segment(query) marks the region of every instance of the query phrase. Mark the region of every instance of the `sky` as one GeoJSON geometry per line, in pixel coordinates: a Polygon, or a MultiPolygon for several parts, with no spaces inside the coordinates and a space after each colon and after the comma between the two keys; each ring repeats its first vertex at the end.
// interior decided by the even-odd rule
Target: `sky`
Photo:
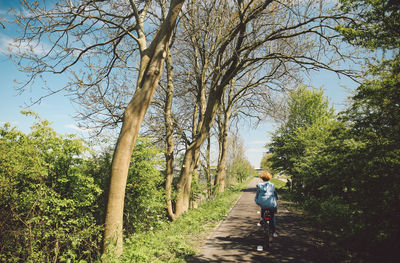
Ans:
{"type": "MultiPolygon", "coordinates": [[[[31,89],[19,95],[14,86],[16,86],[15,80],[25,79],[26,77],[23,73],[18,71],[17,67],[11,62],[6,54],[8,53],[7,48],[12,39],[16,29],[11,26],[6,25],[6,29],[0,28],[0,124],[2,125],[6,122],[10,122],[12,126],[17,126],[18,129],[26,133],[29,132],[29,128],[33,123],[35,119],[20,114],[20,111],[29,109],[40,114],[41,118],[52,122],[52,126],[59,134],[76,133],[81,136],[87,135],[87,133],[78,128],[76,122],[73,117],[76,113],[74,106],[64,94],[57,94],[45,99],[39,104],[28,107],[32,98],[36,99],[45,94],[41,87],[35,86],[31,89]]],[[[339,110],[344,108],[347,97],[351,95],[348,91],[357,88],[356,83],[346,77],[339,78],[336,74],[325,71],[320,72],[313,72],[305,78],[305,84],[317,88],[322,87],[325,91],[335,109],[339,110]]],[[[268,150],[264,147],[270,140],[271,134],[277,126],[271,122],[263,122],[256,128],[244,126],[240,128],[240,135],[244,141],[246,157],[255,168],[259,168],[262,156],[268,150]]],[[[0,0],[0,17],[8,17],[8,9],[17,7],[17,0],[0,0]]],[[[55,88],[63,87],[63,77],[57,76],[47,80],[50,85],[55,88]]]]}

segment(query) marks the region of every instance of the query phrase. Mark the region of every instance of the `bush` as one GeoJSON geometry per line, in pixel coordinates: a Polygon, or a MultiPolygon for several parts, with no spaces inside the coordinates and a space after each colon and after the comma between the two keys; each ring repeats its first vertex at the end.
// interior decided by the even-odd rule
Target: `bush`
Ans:
{"type": "Polygon", "coordinates": [[[166,221],[166,204],[163,184],[164,180],[161,170],[161,165],[160,150],[153,146],[152,141],[148,138],[139,138],[135,146],[132,157],[132,164],[129,171],[128,179],[126,189],[126,193],[124,213],[124,227],[127,234],[149,230],[161,222],[166,221]]]}
{"type": "Polygon", "coordinates": [[[306,211],[308,211],[311,216],[315,218],[320,228],[323,228],[324,230],[328,230],[336,236],[344,238],[344,232],[347,236],[352,234],[353,225],[352,218],[352,211],[349,206],[342,201],[339,197],[331,197],[326,199],[322,200],[312,198],[307,200],[302,204],[306,211]]]}
{"type": "Polygon", "coordinates": [[[95,201],[101,191],[92,178],[83,172],[83,161],[80,156],[87,150],[82,141],[71,136],[61,136],[49,127],[49,121],[40,121],[33,126],[30,134],[26,135],[7,124],[0,128],[0,193],[2,197],[0,201],[0,239],[2,240],[0,250],[0,260],[4,262],[39,262],[77,260],[89,260],[99,255],[99,245],[101,238],[102,227],[96,224],[94,213],[97,208],[95,201]]]}

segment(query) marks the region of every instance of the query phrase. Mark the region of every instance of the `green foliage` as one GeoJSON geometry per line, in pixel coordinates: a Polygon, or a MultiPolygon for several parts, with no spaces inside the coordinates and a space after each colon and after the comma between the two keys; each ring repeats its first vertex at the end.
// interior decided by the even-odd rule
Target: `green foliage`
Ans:
{"type": "Polygon", "coordinates": [[[380,71],[382,64],[374,68],[372,80],[366,80],[356,91],[351,106],[336,119],[316,118],[307,125],[294,126],[290,128],[284,127],[275,134],[273,143],[274,165],[279,167],[283,160],[289,163],[287,171],[292,176],[296,198],[315,217],[322,227],[330,231],[348,248],[361,251],[365,257],[378,258],[383,262],[398,249],[400,234],[400,216],[398,212],[400,207],[400,177],[399,173],[400,165],[400,64],[393,60],[391,65],[380,71]]]}
{"type": "Polygon", "coordinates": [[[242,138],[236,135],[232,135],[228,137],[227,146],[226,171],[226,186],[235,185],[244,181],[251,173],[255,174],[255,170],[247,159],[245,155],[245,150],[242,138]]]}
{"type": "Polygon", "coordinates": [[[292,131],[298,128],[303,127],[310,126],[318,120],[323,119],[331,119],[334,115],[334,109],[329,106],[329,101],[327,97],[322,93],[324,93],[322,89],[318,89],[312,88],[310,89],[305,86],[299,86],[298,89],[290,93],[288,105],[288,119],[285,124],[282,128],[288,131],[292,131]]]}
{"type": "Polygon", "coordinates": [[[273,155],[271,154],[264,154],[261,161],[260,166],[260,167],[262,170],[270,172],[272,174],[276,174],[274,173],[280,172],[273,168],[273,160],[272,162],[273,155]]]}
{"type": "Polygon", "coordinates": [[[195,247],[198,241],[197,238],[225,217],[231,207],[240,195],[243,185],[242,185],[226,191],[215,199],[201,204],[198,209],[191,210],[186,213],[177,220],[173,222],[161,224],[153,230],[148,232],[136,233],[128,238],[125,243],[124,252],[120,261],[123,262],[187,262],[185,260],[196,253],[195,247]]]}
{"type": "Polygon", "coordinates": [[[353,165],[359,169],[351,176],[352,186],[350,193],[352,205],[357,211],[356,215],[360,246],[369,249],[373,246],[379,256],[389,255],[400,248],[400,217],[398,212],[400,207],[399,185],[400,151],[400,57],[400,34],[398,29],[400,25],[400,2],[388,0],[383,1],[369,0],[357,1],[342,1],[342,9],[354,11],[356,19],[349,24],[339,28],[349,42],[374,50],[379,49],[386,53],[384,60],[374,60],[374,64],[369,64],[369,70],[364,74],[368,77],[358,88],[351,107],[344,113],[342,119],[347,123],[350,137],[360,146],[349,153],[353,155],[353,165]]]}
{"type": "Polygon", "coordinates": [[[383,71],[380,76],[371,81],[366,81],[358,89],[351,107],[345,114],[343,119],[347,121],[352,132],[353,137],[361,146],[355,154],[354,162],[360,170],[354,174],[354,190],[352,196],[354,202],[362,215],[360,222],[364,228],[370,228],[369,232],[375,246],[382,248],[392,249],[394,244],[399,244],[400,232],[400,216],[398,212],[400,207],[400,187],[398,183],[400,179],[400,131],[400,63],[398,62],[390,72],[383,71]]]}
{"type": "Polygon", "coordinates": [[[340,8],[346,12],[350,12],[355,16],[347,24],[343,24],[337,27],[337,29],[350,43],[372,49],[380,48],[389,49],[398,48],[400,37],[400,33],[398,29],[400,26],[400,2],[393,0],[340,0],[340,8]]]}
{"type": "Polygon", "coordinates": [[[82,156],[87,150],[82,141],[71,136],[63,136],[56,134],[54,130],[50,128],[48,121],[39,121],[32,126],[32,132],[26,135],[7,124],[0,128],[0,195],[1,227],[0,232],[1,238],[0,257],[1,261],[14,262],[22,261],[31,262],[68,261],[88,260],[98,255],[102,228],[97,224],[93,213],[97,208],[95,201],[101,190],[95,183],[93,179],[84,173],[82,156]]]}
{"type": "Polygon", "coordinates": [[[249,161],[243,157],[239,157],[232,160],[227,169],[228,179],[228,185],[232,185],[237,183],[238,182],[242,182],[247,178],[248,178],[249,174],[254,170],[249,161]]]}
{"type": "Polygon", "coordinates": [[[357,226],[353,220],[354,216],[353,217],[354,211],[351,207],[338,196],[330,196],[323,199],[310,198],[305,200],[301,203],[303,208],[307,210],[309,214],[313,216],[317,223],[319,227],[325,230],[329,231],[338,237],[342,240],[354,236],[357,226]]]}
{"type": "Polygon", "coordinates": [[[165,198],[163,184],[163,176],[158,168],[161,166],[160,150],[154,146],[151,140],[147,138],[139,138],[135,146],[132,157],[132,164],[129,171],[128,180],[126,188],[125,211],[124,216],[125,232],[130,233],[139,232],[149,230],[162,221],[166,221],[165,204],[165,198]]]}
{"type": "MultiPolygon", "coordinates": [[[[109,174],[112,158],[111,150],[95,154],[91,153],[82,140],[70,135],[59,135],[50,126],[49,121],[41,121],[37,115],[25,111],[25,114],[33,115],[39,120],[32,127],[28,135],[7,124],[0,128],[0,194],[2,198],[0,202],[0,262],[7,262],[90,262],[97,261],[100,257],[103,228],[108,190],[109,174]]],[[[149,139],[140,138],[133,152],[126,193],[125,212],[125,233],[130,234],[149,230],[166,220],[163,180],[160,170],[159,150],[153,146],[149,139]]]]}
{"type": "Polygon", "coordinates": [[[288,104],[288,119],[273,135],[271,144],[267,145],[272,156],[269,160],[272,162],[272,169],[283,172],[292,176],[293,188],[300,194],[304,194],[305,181],[313,181],[314,173],[306,174],[301,173],[296,164],[305,165],[307,155],[311,155],[317,151],[319,146],[324,145],[326,140],[329,136],[329,130],[335,125],[333,121],[334,114],[334,110],[329,107],[329,101],[323,94],[323,90],[309,89],[303,85],[290,94],[288,104]]]}
{"type": "Polygon", "coordinates": [[[207,184],[205,181],[201,181],[200,178],[198,178],[194,176],[192,180],[191,185],[190,201],[196,202],[202,199],[203,196],[206,195],[205,192],[208,188],[207,189],[207,184]]]}

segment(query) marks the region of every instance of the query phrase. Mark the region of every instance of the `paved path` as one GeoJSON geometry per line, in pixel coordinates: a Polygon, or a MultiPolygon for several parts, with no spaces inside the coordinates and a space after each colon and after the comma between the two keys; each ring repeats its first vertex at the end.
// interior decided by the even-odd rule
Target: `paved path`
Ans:
{"type": "Polygon", "coordinates": [[[301,218],[292,214],[280,204],[278,208],[277,221],[277,230],[279,237],[273,240],[270,248],[266,251],[257,251],[257,246],[262,245],[262,228],[256,225],[260,218],[259,209],[254,200],[256,189],[256,184],[262,180],[254,179],[249,185],[228,215],[226,219],[218,226],[210,237],[205,242],[202,247],[199,255],[187,261],[192,263],[213,262],[321,262],[327,263],[336,261],[328,256],[329,249],[322,241],[317,238],[315,233],[301,222],[301,218]]]}

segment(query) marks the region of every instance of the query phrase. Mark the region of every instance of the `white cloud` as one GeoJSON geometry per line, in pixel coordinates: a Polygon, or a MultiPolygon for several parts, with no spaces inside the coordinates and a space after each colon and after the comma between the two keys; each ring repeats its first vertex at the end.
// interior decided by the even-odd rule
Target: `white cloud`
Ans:
{"type": "Polygon", "coordinates": [[[29,42],[27,41],[17,42],[12,38],[8,36],[1,34],[0,35],[0,53],[7,54],[18,54],[29,53],[38,55],[46,53],[47,48],[42,44],[33,41],[29,42]]]}
{"type": "Polygon", "coordinates": [[[65,127],[71,129],[82,132],[89,132],[93,130],[91,129],[90,129],[79,127],[73,124],[68,124],[66,125],[65,126],[65,127]]]}
{"type": "Polygon", "coordinates": [[[262,153],[266,152],[266,149],[264,148],[248,148],[250,149],[246,149],[247,154],[248,153],[252,152],[257,153],[262,153]]]}
{"type": "Polygon", "coordinates": [[[249,144],[260,144],[264,145],[270,142],[266,140],[256,140],[254,141],[250,141],[249,144]]]}

